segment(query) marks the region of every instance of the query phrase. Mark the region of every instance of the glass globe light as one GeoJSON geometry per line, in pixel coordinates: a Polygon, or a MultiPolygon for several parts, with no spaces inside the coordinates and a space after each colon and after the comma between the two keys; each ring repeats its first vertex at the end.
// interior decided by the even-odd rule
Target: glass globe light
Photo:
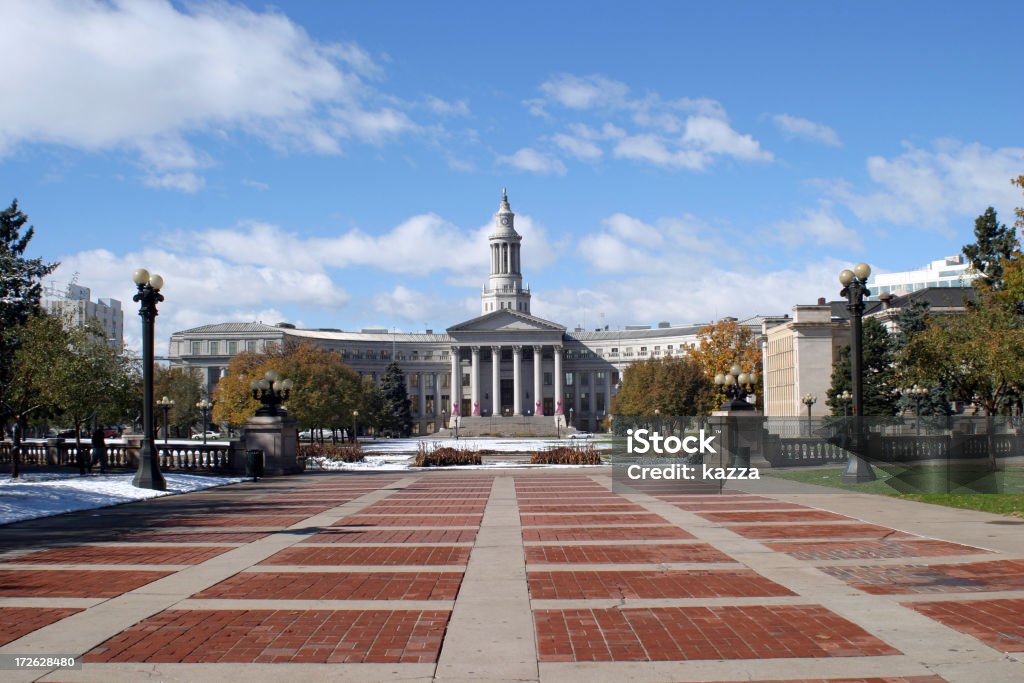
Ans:
{"type": "Polygon", "coordinates": [[[839,274],[839,279],[840,283],[844,286],[848,286],[852,282],[854,278],[854,272],[849,269],[845,269],[839,274]]]}
{"type": "Polygon", "coordinates": [[[137,285],[142,285],[146,284],[149,280],[150,276],[149,271],[143,268],[139,268],[134,271],[132,277],[133,282],[137,285]]]}
{"type": "Polygon", "coordinates": [[[861,262],[856,265],[853,270],[856,277],[862,281],[867,280],[870,275],[871,271],[870,266],[866,263],[861,262]]]}

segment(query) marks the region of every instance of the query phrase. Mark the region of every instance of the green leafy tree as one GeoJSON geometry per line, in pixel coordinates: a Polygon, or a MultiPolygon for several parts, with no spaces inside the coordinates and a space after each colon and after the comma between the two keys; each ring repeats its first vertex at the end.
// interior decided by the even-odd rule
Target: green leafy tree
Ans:
{"type": "MultiPolygon", "coordinates": [[[[744,371],[762,373],[761,362],[761,351],[755,331],[733,319],[726,319],[704,327],[698,333],[699,342],[688,354],[700,365],[709,381],[720,373],[727,373],[734,364],[739,365],[744,371]]],[[[726,397],[722,389],[715,387],[715,404],[720,405],[725,402],[726,397]]]]}
{"type": "Polygon", "coordinates": [[[613,413],[623,416],[652,416],[658,414],[665,416],[705,416],[714,408],[715,390],[702,365],[692,358],[683,356],[641,360],[632,364],[624,372],[619,390],[614,399],[613,413]]]}
{"type": "Polygon", "coordinates": [[[927,329],[931,317],[928,302],[918,299],[914,299],[900,311],[898,318],[899,331],[893,336],[893,352],[897,367],[897,380],[902,388],[908,388],[915,384],[928,388],[928,394],[919,401],[911,396],[902,396],[897,403],[897,410],[911,410],[916,411],[920,406],[920,416],[944,416],[950,414],[948,397],[950,393],[940,378],[925,379],[917,375],[907,361],[907,350],[914,338],[927,329]]]}
{"type": "Polygon", "coordinates": [[[380,389],[383,400],[383,406],[380,423],[380,429],[383,435],[402,437],[411,435],[412,425],[411,404],[407,392],[404,373],[396,362],[391,362],[387,367],[380,383],[380,389]]]}
{"type": "Polygon", "coordinates": [[[1002,288],[1004,261],[1011,258],[1016,250],[1020,247],[1015,230],[999,223],[996,212],[992,207],[988,207],[976,220],[974,230],[976,241],[963,247],[963,253],[969,260],[973,269],[978,273],[983,284],[997,290],[1002,288]]]}
{"type": "MultiPolygon", "coordinates": [[[[863,356],[863,392],[864,416],[873,417],[894,416],[897,411],[897,378],[894,366],[893,343],[889,334],[882,324],[873,317],[863,320],[862,348],[863,356]]],[[[828,398],[827,403],[830,407],[833,415],[843,415],[846,407],[837,397],[845,391],[852,391],[851,372],[851,346],[842,347],[833,366],[831,385],[827,393],[828,398]]]]}
{"type": "Polygon", "coordinates": [[[290,343],[286,345],[278,363],[273,363],[275,369],[284,377],[292,379],[295,385],[287,404],[288,411],[303,427],[311,429],[342,429],[350,422],[352,412],[361,404],[362,390],[360,376],[343,361],[341,355],[335,351],[328,350],[309,342],[290,343]]]}
{"type": "MultiPolygon", "coordinates": [[[[201,414],[196,404],[202,399],[202,384],[199,378],[186,368],[157,368],[154,375],[154,400],[160,400],[164,395],[175,402],[168,412],[168,425],[170,434],[176,436],[189,436],[197,423],[201,422],[201,414]]],[[[163,410],[155,406],[155,417],[159,428],[163,426],[163,410]]]]}
{"type": "Polygon", "coordinates": [[[21,343],[22,329],[32,315],[40,310],[41,290],[41,279],[55,270],[58,264],[45,262],[39,258],[29,259],[25,255],[28,245],[34,235],[34,226],[23,229],[28,221],[27,216],[19,210],[17,200],[13,200],[10,207],[0,212],[0,424],[4,424],[13,413],[13,408],[7,399],[11,391],[14,355],[21,343]]]}

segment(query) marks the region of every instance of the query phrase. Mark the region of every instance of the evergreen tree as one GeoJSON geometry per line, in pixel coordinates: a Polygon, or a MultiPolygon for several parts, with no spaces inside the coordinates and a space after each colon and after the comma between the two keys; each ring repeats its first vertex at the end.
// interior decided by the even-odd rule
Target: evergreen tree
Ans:
{"type": "Polygon", "coordinates": [[[998,291],[1003,286],[1003,261],[1010,258],[1020,246],[1014,229],[999,224],[996,212],[991,206],[975,220],[975,229],[976,243],[963,246],[963,253],[970,260],[972,268],[980,274],[982,283],[998,291]]]}
{"type": "Polygon", "coordinates": [[[411,404],[407,393],[404,373],[395,361],[388,365],[382,378],[380,388],[384,403],[381,418],[380,428],[383,435],[397,437],[406,437],[411,434],[412,426],[411,404]]]}
{"type": "Polygon", "coordinates": [[[918,299],[914,299],[900,311],[898,318],[899,331],[893,339],[894,354],[903,388],[909,388],[915,383],[928,389],[928,394],[918,401],[915,397],[902,395],[896,407],[901,411],[907,410],[916,412],[920,406],[920,415],[933,416],[950,414],[948,397],[951,393],[941,378],[933,378],[929,381],[917,378],[917,373],[908,370],[906,359],[907,350],[914,338],[928,327],[930,316],[928,302],[918,299]]]}
{"type": "Polygon", "coordinates": [[[34,226],[21,233],[29,218],[18,208],[17,200],[13,200],[10,207],[0,212],[0,424],[12,414],[12,408],[4,397],[9,395],[13,369],[12,365],[15,352],[20,345],[21,329],[33,314],[39,311],[42,292],[41,279],[55,270],[59,263],[45,263],[41,258],[29,259],[25,257],[25,251],[34,234],[34,226]]]}
{"type": "MultiPolygon", "coordinates": [[[[894,368],[893,342],[891,337],[883,325],[873,318],[863,320],[862,336],[863,356],[863,396],[864,416],[870,417],[893,416],[897,411],[896,378],[894,368]]],[[[831,386],[827,393],[828,398],[827,403],[832,410],[832,415],[844,415],[844,402],[836,398],[845,391],[852,391],[850,346],[846,346],[841,349],[833,367],[831,386]]]]}

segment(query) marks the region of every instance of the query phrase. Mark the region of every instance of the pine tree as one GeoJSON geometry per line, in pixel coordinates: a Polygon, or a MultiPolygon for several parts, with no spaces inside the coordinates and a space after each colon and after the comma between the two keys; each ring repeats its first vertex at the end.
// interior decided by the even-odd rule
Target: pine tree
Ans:
{"type": "Polygon", "coordinates": [[[914,384],[918,384],[928,389],[928,394],[921,399],[919,404],[917,399],[910,396],[901,396],[897,406],[900,411],[909,410],[915,412],[920,408],[920,415],[931,416],[950,414],[948,397],[951,392],[941,379],[934,379],[929,382],[922,380],[916,382],[915,373],[906,371],[909,364],[906,360],[907,350],[914,338],[928,327],[930,316],[928,302],[918,299],[914,299],[900,311],[898,318],[899,331],[893,339],[894,356],[901,371],[904,389],[914,384]]]}
{"type": "MultiPolygon", "coordinates": [[[[870,417],[893,416],[897,410],[897,401],[892,338],[882,324],[872,317],[863,321],[862,335],[863,365],[864,416],[870,417]]],[[[850,346],[846,346],[841,349],[833,367],[831,386],[827,393],[828,398],[827,403],[832,410],[832,415],[843,415],[845,409],[844,402],[836,398],[845,391],[852,391],[851,372],[850,346]]]]}
{"type": "Polygon", "coordinates": [[[1001,289],[1003,284],[1003,260],[1009,259],[1020,246],[1014,229],[999,224],[996,211],[991,206],[975,220],[975,229],[976,243],[963,246],[963,253],[970,260],[972,268],[979,274],[983,283],[996,290],[1001,289]]]}
{"type": "Polygon", "coordinates": [[[411,434],[412,427],[411,404],[407,393],[404,373],[396,362],[392,362],[387,367],[381,381],[381,391],[384,401],[380,426],[383,436],[406,437],[411,434]]]}
{"type": "Polygon", "coordinates": [[[9,395],[14,355],[20,344],[20,330],[34,313],[39,312],[42,293],[41,279],[55,270],[59,263],[45,263],[41,258],[29,259],[25,257],[25,251],[34,234],[33,225],[21,233],[29,218],[18,208],[17,200],[13,200],[10,207],[0,212],[0,424],[11,414],[12,408],[2,397],[9,395]]]}

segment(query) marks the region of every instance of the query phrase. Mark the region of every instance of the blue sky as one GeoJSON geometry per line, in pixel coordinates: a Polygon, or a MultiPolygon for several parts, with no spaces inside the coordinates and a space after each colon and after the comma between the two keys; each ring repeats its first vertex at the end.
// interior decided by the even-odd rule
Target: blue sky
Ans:
{"type": "Polygon", "coordinates": [[[881,271],[907,269],[959,251],[971,238],[974,217],[993,204],[1006,222],[1024,201],[1008,180],[1024,172],[1017,28],[1024,16],[1018,2],[646,3],[287,2],[278,7],[260,3],[73,2],[35,1],[0,3],[0,36],[6,48],[0,127],[0,201],[17,197],[37,228],[34,253],[63,263],[57,280],[77,279],[95,295],[127,301],[129,343],[136,339],[129,273],[142,264],[167,279],[159,333],[224,320],[288,321],[313,327],[439,329],[477,314],[488,262],[484,236],[505,185],[524,238],[523,270],[534,291],[534,313],[567,324],[691,323],[728,315],[788,312],[794,304],[837,295],[837,271],[862,259],[881,271]]]}

